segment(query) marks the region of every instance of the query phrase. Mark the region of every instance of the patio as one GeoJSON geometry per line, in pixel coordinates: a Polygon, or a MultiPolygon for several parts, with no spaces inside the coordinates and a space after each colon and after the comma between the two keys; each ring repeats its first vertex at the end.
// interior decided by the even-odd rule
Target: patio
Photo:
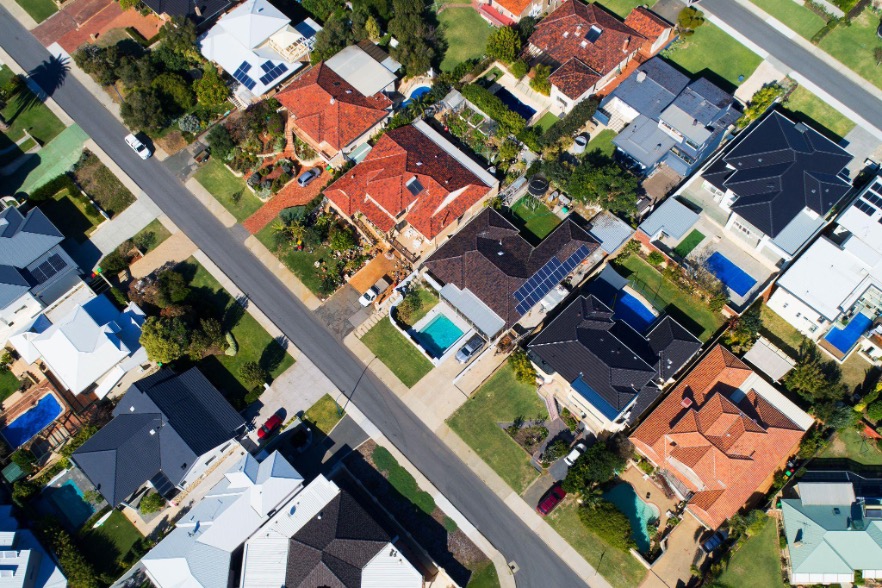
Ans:
{"type": "Polygon", "coordinates": [[[483,78],[495,69],[502,72],[487,89],[494,94],[501,88],[507,90],[518,100],[536,112],[527,123],[532,124],[536,122],[548,111],[560,117],[562,110],[554,104],[551,98],[532,90],[529,85],[530,78],[526,76],[520,80],[516,78],[503,66],[495,62],[477,79],[483,78]]]}

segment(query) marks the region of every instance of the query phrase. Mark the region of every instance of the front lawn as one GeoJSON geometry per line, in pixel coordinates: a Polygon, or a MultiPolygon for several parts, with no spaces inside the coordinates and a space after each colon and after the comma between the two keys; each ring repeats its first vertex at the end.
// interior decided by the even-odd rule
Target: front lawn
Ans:
{"type": "Polygon", "coordinates": [[[61,232],[78,243],[84,243],[97,226],[106,220],[82,194],[73,194],[69,188],[64,188],[50,199],[40,202],[38,207],[61,232]]]}
{"type": "Polygon", "coordinates": [[[636,7],[641,6],[646,6],[651,8],[658,0],[597,0],[598,3],[623,19],[636,7]]]}
{"type": "Polygon", "coordinates": [[[861,464],[878,466],[882,464],[882,448],[873,440],[867,439],[858,431],[849,426],[837,432],[832,439],[830,445],[817,457],[827,458],[850,459],[861,464]]]}
{"type": "Polygon", "coordinates": [[[304,412],[304,418],[312,423],[318,429],[327,435],[342,418],[338,405],[330,395],[326,394],[308,409],[304,412]]]}
{"type": "Polygon", "coordinates": [[[715,25],[707,21],[690,36],[681,39],[663,53],[665,57],[695,77],[701,72],[705,76],[708,72],[716,75],[711,77],[711,81],[736,88],[751,75],[761,62],[761,58],[715,25]]]}
{"type": "Polygon", "coordinates": [[[613,139],[618,135],[615,131],[609,129],[605,129],[595,136],[591,138],[586,148],[585,153],[589,153],[597,151],[604,155],[611,157],[617,148],[613,143],[613,139]]]}
{"type": "MultiPolygon", "coordinates": [[[[837,110],[800,85],[789,96],[784,104],[785,108],[796,115],[795,119],[802,120],[823,133],[825,128],[829,131],[828,135],[832,133],[834,139],[842,139],[855,127],[855,123],[843,115],[837,110]]],[[[792,4],[789,0],[784,0],[792,4]]]]}
{"type": "Polygon", "coordinates": [[[79,541],[83,554],[94,567],[99,574],[106,574],[114,577],[126,570],[122,564],[133,547],[143,537],[136,528],[119,510],[113,510],[107,520],[99,527],[95,529],[85,529],[79,535],[79,541]]]}
{"type": "Polygon", "coordinates": [[[57,5],[51,0],[15,0],[18,5],[22,8],[39,24],[58,11],[57,5]]]}
{"type": "Polygon", "coordinates": [[[478,58],[484,54],[486,43],[492,28],[472,7],[453,7],[446,9],[438,15],[440,27],[448,46],[440,66],[441,71],[450,71],[459,64],[469,59],[478,58]]]}
{"type": "Polygon", "coordinates": [[[789,0],[750,0],[768,14],[780,21],[803,37],[810,40],[819,30],[825,26],[826,22],[823,18],[799,3],[789,0]]]}
{"type": "Polygon", "coordinates": [[[420,489],[415,479],[405,468],[401,466],[392,454],[385,448],[377,445],[372,454],[373,462],[377,469],[384,474],[389,483],[405,498],[426,514],[431,515],[436,507],[435,501],[430,494],[420,489]]]}
{"type": "MultiPolygon", "coordinates": [[[[24,87],[21,92],[12,98],[2,110],[2,114],[10,128],[4,133],[0,134],[0,150],[7,148],[21,139],[25,136],[25,131],[33,137],[43,145],[49,142],[65,128],[63,123],[52,113],[46,105],[38,100],[30,90],[24,87]]],[[[0,67],[0,84],[5,85],[14,76],[6,65],[0,67]]]]}
{"type": "Polygon", "coordinates": [[[466,588],[499,588],[500,583],[497,571],[493,563],[489,562],[482,567],[473,571],[466,588]]]}
{"type": "Polygon", "coordinates": [[[395,375],[409,389],[433,369],[433,364],[408,340],[393,325],[388,317],[382,320],[369,330],[361,340],[395,375]]]}
{"type": "Polygon", "coordinates": [[[536,391],[536,386],[524,384],[516,380],[511,365],[507,363],[495,374],[446,421],[451,429],[467,444],[513,489],[520,495],[539,476],[539,472],[530,464],[530,456],[500,427],[498,423],[511,423],[518,417],[532,419],[539,415],[546,415],[546,408],[536,391]]]}
{"type": "MultiPolygon", "coordinates": [[[[868,81],[882,89],[882,69],[876,65],[874,57],[874,49],[882,46],[882,39],[876,36],[876,30],[879,24],[879,16],[868,6],[861,15],[851,21],[851,26],[841,24],[823,38],[819,45],[824,50],[868,81]]],[[[835,88],[827,90],[835,93],[835,88]]]]}
{"type": "Polygon", "coordinates": [[[545,204],[530,196],[525,196],[519,200],[512,206],[511,211],[515,217],[515,222],[521,229],[526,231],[535,238],[534,241],[539,241],[549,234],[561,223],[561,219],[550,210],[545,204]]]}
{"type": "Polygon", "coordinates": [[[322,277],[315,263],[320,260],[332,257],[332,253],[330,249],[322,245],[317,247],[311,252],[304,249],[299,251],[291,247],[287,247],[280,251],[277,247],[275,239],[275,232],[272,222],[256,234],[259,241],[278,257],[281,262],[313,293],[317,296],[322,297],[326,296],[322,288],[322,277]]]}
{"type": "Polygon", "coordinates": [[[253,214],[261,207],[262,203],[246,185],[244,179],[236,176],[225,166],[221,160],[212,158],[195,173],[194,177],[206,190],[212,194],[217,201],[235,217],[238,222],[242,222],[253,214]]]}
{"type": "Polygon", "coordinates": [[[17,391],[20,386],[20,381],[12,374],[10,370],[2,370],[0,373],[0,403],[17,391]]]}
{"type": "Polygon", "coordinates": [[[628,552],[610,546],[583,524],[578,515],[578,506],[573,499],[567,499],[562,503],[545,519],[567,542],[613,586],[617,588],[631,588],[639,585],[647,573],[646,569],[628,552]]]}
{"type": "Polygon", "coordinates": [[[761,586],[765,588],[783,588],[788,585],[783,582],[778,539],[775,520],[769,518],[759,533],[747,538],[733,554],[718,581],[719,586],[761,586]]]}
{"type": "Polygon", "coordinates": [[[705,236],[704,234],[697,230],[692,230],[689,235],[678,244],[673,250],[675,254],[684,259],[704,240],[705,236]]]}
{"type": "Polygon", "coordinates": [[[628,278],[632,286],[657,308],[663,309],[701,340],[706,341],[725,323],[724,317],[720,313],[712,311],[704,301],[694,296],[663,276],[660,272],[636,255],[630,255],[621,263],[621,267],[629,273],[628,278]]]}
{"type": "Polygon", "coordinates": [[[551,112],[547,112],[532,126],[538,127],[543,133],[549,129],[554,123],[558,121],[558,117],[551,112]]]}
{"type": "Polygon", "coordinates": [[[85,151],[72,171],[74,178],[83,191],[91,197],[111,218],[119,214],[135,201],[135,197],[109,169],[91,152],[85,151]]]}

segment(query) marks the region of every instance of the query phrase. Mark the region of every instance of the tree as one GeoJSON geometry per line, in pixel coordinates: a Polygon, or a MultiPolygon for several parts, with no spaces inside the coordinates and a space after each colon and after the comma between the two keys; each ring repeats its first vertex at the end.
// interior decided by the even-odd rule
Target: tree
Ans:
{"type": "Polygon", "coordinates": [[[121,58],[119,65],[116,69],[116,74],[126,87],[130,89],[138,87],[144,87],[149,86],[154,77],[157,75],[157,69],[154,63],[148,55],[137,57],[126,55],[121,58]]]}
{"type": "Polygon", "coordinates": [[[162,45],[174,52],[180,55],[188,55],[194,51],[196,47],[197,33],[195,23],[188,18],[174,17],[171,21],[167,22],[161,29],[162,39],[162,45]]]}
{"type": "Polygon", "coordinates": [[[528,16],[520,19],[516,26],[520,37],[525,44],[534,31],[538,21],[536,17],[528,16]]]}
{"type": "Polygon", "coordinates": [[[750,349],[753,345],[759,336],[759,332],[762,326],[761,307],[759,304],[755,304],[741,315],[733,320],[725,336],[725,342],[735,351],[739,353],[750,349]]]}
{"type": "Polygon", "coordinates": [[[168,118],[163,108],[162,102],[155,91],[149,88],[135,90],[129,93],[121,106],[120,112],[124,121],[129,128],[136,131],[141,129],[152,132],[160,131],[166,125],[168,118]]]}
{"type": "Polygon", "coordinates": [[[226,101],[229,95],[229,90],[224,83],[217,70],[212,66],[208,66],[203,73],[202,77],[194,82],[193,86],[199,103],[207,107],[214,107],[219,105],[226,101]]]}
{"type": "Polygon", "coordinates": [[[191,109],[195,104],[196,98],[190,85],[180,74],[168,72],[161,74],[154,79],[151,85],[156,91],[163,105],[163,110],[172,115],[176,115],[191,109]]]}
{"type": "Polygon", "coordinates": [[[352,249],[358,244],[355,235],[349,229],[338,224],[335,224],[332,228],[329,235],[329,244],[332,250],[339,252],[348,251],[352,249]]]}
{"type": "Polygon", "coordinates": [[[226,346],[226,338],[221,323],[217,319],[211,318],[200,320],[200,328],[195,330],[192,334],[187,354],[192,360],[197,361],[208,355],[214,355],[225,351],[226,346]]]}
{"type": "Polygon", "coordinates": [[[256,362],[251,361],[243,364],[239,371],[239,375],[242,380],[245,387],[251,390],[263,385],[269,378],[269,373],[256,362]]]}
{"type": "Polygon", "coordinates": [[[156,492],[150,492],[142,498],[138,506],[141,513],[146,514],[152,514],[160,511],[166,506],[166,500],[156,492]]]}
{"type": "Polygon", "coordinates": [[[551,86],[549,79],[551,72],[550,66],[543,64],[538,64],[533,68],[534,77],[530,81],[530,87],[535,91],[547,96],[550,94],[551,86]]]}
{"type": "Polygon", "coordinates": [[[826,399],[840,399],[844,392],[843,387],[840,382],[841,374],[833,362],[822,362],[818,351],[812,342],[806,340],[802,343],[797,364],[787,375],[783,381],[788,390],[795,392],[810,402],[826,399]]]}
{"type": "Polygon", "coordinates": [[[514,76],[519,80],[526,76],[529,70],[529,67],[525,61],[521,60],[516,60],[510,65],[509,69],[513,76],[514,76]]]}
{"type": "Polygon", "coordinates": [[[317,33],[315,37],[315,45],[311,54],[311,61],[314,63],[328,59],[337,53],[344,47],[348,45],[351,39],[351,29],[347,20],[341,17],[334,16],[326,21],[322,30],[317,33]]]}
{"type": "Polygon", "coordinates": [[[682,36],[688,36],[693,34],[697,28],[704,24],[705,20],[703,13],[699,10],[693,7],[686,7],[679,12],[677,26],[679,31],[682,36]]]}
{"type": "Polygon", "coordinates": [[[183,72],[187,71],[190,67],[190,60],[187,55],[176,52],[164,44],[161,44],[158,48],[151,50],[150,55],[160,70],[183,72]]]}
{"type": "Polygon", "coordinates": [[[111,85],[118,79],[116,71],[121,63],[121,56],[118,48],[114,45],[106,47],[101,47],[91,44],[87,44],[73,54],[73,61],[86,73],[94,76],[100,85],[111,85]]]}
{"type": "Polygon", "coordinates": [[[368,15],[364,25],[365,31],[367,35],[370,40],[375,41],[379,40],[381,36],[381,30],[380,26],[378,22],[373,15],[368,15]]]}
{"type": "Polygon", "coordinates": [[[175,361],[185,355],[189,347],[189,335],[187,325],[178,317],[148,317],[143,325],[140,342],[146,351],[150,360],[162,363],[167,363],[175,361]]]}
{"type": "Polygon", "coordinates": [[[547,146],[555,143],[561,138],[567,136],[571,136],[580,131],[593,116],[599,103],[595,96],[592,96],[579,102],[565,115],[553,124],[543,135],[541,139],[542,145],[547,146]]]}
{"type": "Polygon", "coordinates": [[[514,61],[521,50],[522,44],[520,36],[515,28],[507,26],[496,28],[492,31],[488,39],[486,49],[487,55],[504,63],[510,63],[514,61]]]}
{"type": "Polygon", "coordinates": [[[342,7],[344,3],[339,0],[303,0],[301,5],[309,12],[321,22],[325,23],[337,9],[342,7]]]}
{"type": "Polygon", "coordinates": [[[578,493],[597,484],[601,484],[612,479],[617,471],[624,467],[626,459],[614,452],[604,442],[597,442],[584,452],[569,469],[563,483],[563,488],[569,493],[578,493]]]}
{"type": "Polygon", "coordinates": [[[388,28],[390,33],[398,40],[398,46],[392,49],[392,56],[403,66],[407,76],[417,76],[426,72],[431,66],[432,62],[436,56],[439,42],[434,27],[427,23],[426,4],[421,0],[393,0],[393,11],[394,17],[390,20],[388,28]]]}
{"type": "Polygon", "coordinates": [[[95,425],[87,424],[80,429],[61,449],[59,453],[61,454],[63,460],[66,462],[65,467],[69,467],[69,460],[73,453],[98,431],[98,429],[95,425]]]}
{"type": "Polygon", "coordinates": [[[55,526],[48,530],[49,542],[56,555],[61,568],[71,588],[98,588],[99,584],[98,579],[93,568],[80,551],[70,535],[59,527],[55,526]]]}
{"type": "Polygon", "coordinates": [[[870,404],[867,408],[867,417],[872,421],[877,422],[882,420],[882,400],[878,400],[870,404]]]}
{"type": "Polygon", "coordinates": [[[619,213],[630,216],[636,212],[637,195],[639,187],[639,179],[632,174],[622,169],[610,159],[603,157],[593,157],[590,153],[585,163],[576,167],[564,184],[566,191],[575,199],[582,202],[599,205],[615,213],[619,213]]]}
{"type": "Polygon", "coordinates": [[[626,551],[635,545],[632,535],[631,525],[627,516],[623,513],[612,503],[606,500],[600,500],[593,508],[585,507],[579,508],[578,515],[583,524],[612,547],[626,551]]]}
{"type": "Polygon", "coordinates": [[[535,368],[525,352],[519,349],[510,356],[509,361],[514,371],[516,380],[524,384],[535,385],[537,376],[535,368]]]}
{"type": "Polygon", "coordinates": [[[567,442],[561,439],[558,439],[548,444],[542,456],[542,460],[546,463],[552,463],[558,459],[565,456],[569,450],[569,446],[567,442]]]}
{"type": "Polygon", "coordinates": [[[207,133],[206,140],[211,150],[212,155],[216,156],[222,160],[226,160],[236,146],[229,132],[223,124],[217,124],[207,133]]]}
{"type": "Polygon", "coordinates": [[[498,154],[500,161],[510,161],[515,159],[520,153],[520,145],[515,141],[509,139],[505,140],[499,147],[498,154]]]}
{"type": "Polygon", "coordinates": [[[163,308],[184,302],[190,294],[190,288],[185,277],[179,272],[170,269],[161,272],[157,276],[157,293],[154,302],[155,305],[163,308]]]}

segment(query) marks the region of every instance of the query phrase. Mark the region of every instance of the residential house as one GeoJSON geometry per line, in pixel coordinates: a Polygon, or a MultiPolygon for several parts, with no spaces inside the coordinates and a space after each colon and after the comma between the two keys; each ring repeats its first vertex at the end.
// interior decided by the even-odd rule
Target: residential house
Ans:
{"type": "Polygon", "coordinates": [[[431,249],[482,209],[483,202],[497,194],[499,181],[426,123],[420,120],[385,133],[363,161],[345,173],[325,190],[325,194],[335,209],[345,217],[354,220],[361,229],[389,241],[412,259],[416,259],[431,249]]]}
{"type": "Polygon", "coordinates": [[[0,559],[3,563],[0,569],[0,585],[4,588],[67,588],[67,580],[50,555],[30,530],[21,528],[12,511],[13,507],[9,504],[1,504],[0,509],[0,559]]]}
{"type": "Polygon", "coordinates": [[[320,474],[254,534],[244,546],[240,586],[244,588],[264,588],[268,586],[334,586],[350,588],[386,587],[393,588],[422,588],[423,576],[397,547],[397,540],[362,507],[350,494],[320,474]]]}
{"type": "Polygon", "coordinates": [[[535,308],[540,307],[540,313],[553,309],[566,295],[566,291],[559,284],[574,273],[582,276],[603,260],[604,253],[596,239],[589,234],[590,225],[578,215],[572,214],[535,246],[525,239],[514,225],[493,208],[485,208],[482,212],[440,247],[423,264],[428,282],[439,291],[441,299],[456,309],[468,322],[489,339],[519,322],[535,308]]]}
{"type": "Polygon", "coordinates": [[[209,22],[228,8],[232,4],[232,0],[141,0],[144,4],[162,18],[169,20],[173,18],[186,18],[191,20],[199,26],[209,22]]]}
{"type": "Polygon", "coordinates": [[[614,302],[615,312],[593,295],[583,295],[575,299],[530,342],[527,348],[540,376],[562,404],[567,406],[593,431],[620,431],[636,421],[660,397],[665,386],[701,348],[701,342],[670,316],[647,320],[645,314],[628,313],[629,308],[640,303],[633,293],[619,292],[614,302]]]}
{"type": "Polygon", "coordinates": [[[357,157],[369,139],[380,131],[392,113],[392,102],[388,96],[395,92],[396,75],[358,46],[349,46],[327,61],[318,63],[309,71],[302,75],[275,97],[288,109],[293,136],[288,139],[293,141],[297,137],[308,145],[327,163],[337,166],[343,165],[348,157],[357,157]]]}
{"type": "Polygon", "coordinates": [[[296,25],[292,25],[289,18],[267,0],[247,0],[221,18],[199,41],[201,54],[208,60],[216,63],[239,83],[233,94],[234,99],[243,107],[259,99],[307,63],[315,41],[315,35],[321,28],[316,22],[308,18],[296,25]]]}
{"type": "Polygon", "coordinates": [[[653,464],[680,498],[687,501],[686,510],[708,529],[715,529],[770,488],[775,474],[784,468],[788,459],[797,451],[803,436],[814,420],[801,410],[724,347],[717,344],[649,415],[629,437],[636,450],[653,464]]]}
{"type": "Polygon", "coordinates": [[[77,304],[63,315],[44,313],[38,316],[26,330],[10,338],[10,342],[25,361],[30,364],[37,363],[42,371],[48,371],[60,389],[66,389],[75,395],[93,394],[98,398],[103,398],[116,387],[128,372],[139,373],[149,362],[146,351],[140,344],[141,329],[146,318],[142,310],[133,302],[120,311],[104,294],[98,296],[86,289],[88,301],[77,304]]]}
{"type": "Polygon", "coordinates": [[[287,512],[289,500],[304,489],[303,477],[276,450],[260,463],[248,452],[241,451],[242,457],[186,514],[178,520],[174,529],[141,559],[151,583],[158,588],[184,587],[199,588],[225,588],[236,585],[243,544],[278,511],[287,512]]]}
{"type": "Polygon", "coordinates": [[[523,18],[528,17],[537,18],[543,13],[559,5],[559,0],[483,0],[476,5],[477,13],[490,24],[497,27],[514,25],[523,18]]]}
{"type": "Polygon", "coordinates": [[[624,244],[630,240],[634,232],[630,225],[621,219],[607,211],[602,211],[591,218],[589,234],[597,240],[601,248],[607,255],[611,255],[617,252],[624,244]]]}
{"type": "Polygon", "coordinates": [[[13,206],[0,211],[0,346],[6,343],[9,337],[27,326],[48,305],[55,301],[79,282],[80,268],[61,246],[64,236],[38,208],[32,208],[25,215],[13,206]]]}
{"type": "Polygon", "coordinates": [[[870,331],[882,313],[882,176],[878,176],[869,183],[852,203],[838,217],[834,228],[814,242],[777,280],[775,289],[768,302],[769,307],[806,336],[817,341],[837,359],[842,360],[854,349],[860,349],[873,360],[882,357],[882,338],[876,333],[870,331]],[[867,338],[858,344],[866,333],[867,338]]]}
{"type": "Polygon", "coordinates": [[[596,117],[621,133],[613,141],[617,149],[628,161],[647,175],[665,165],[682,178],[691,175],[720,145],[731,126],[741,115],[733,95],[724,91],[705,78],[690,81],[688,77],[658,56],[642,64],[611,93],[602,100],[596,117]]]}
{"type": "Polygon", "coordinates": [[[593,94],[597,94],[626,72],[626,68],[633,59],[647,59],[659,51],[672,39],[673,25],[643,7],[635,8],[623,22],[596,3],[585,4],[579,0],[567,0],[539,23],[530,38],[526,52],[534,63],[544,63],[554,69],[550,77],[552,98],[555,108],[567,113],[577,103],[593,94]]]}
{"type": "Polygon", "coordinates": [[[133,384],[115,407],[112,420],[74,452],[73,461],[82,470],[105,499],[113,506],[129,502],[146,483],[168,499],[205,473],[207,467],[236,443],[235,439],[245,428],[245,421],[196,367],[178,375],[166,368],[133,384]]]}
{"type": "Polygon", "coordinates": [[[835,471],[813,472],[809,471],[796,486],[797,498],[781,498],[781,511],[789,556],[787,560],[790,584],[797,585],[857,584],[855,572],[860,572],[862,580],[882,580],[882,480],[864,477],[851,472],[835,471]]]}

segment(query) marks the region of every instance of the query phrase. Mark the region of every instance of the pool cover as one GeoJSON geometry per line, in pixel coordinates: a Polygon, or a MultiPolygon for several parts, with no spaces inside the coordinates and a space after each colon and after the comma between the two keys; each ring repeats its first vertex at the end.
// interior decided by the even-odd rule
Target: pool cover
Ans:
{"type": "Polygon", "coordinates": [[[656,316],[635,297],[626,292],[622,291],[619,295],[614,311],[614,318],[624,321],[638,332],[644,335],[648,327],[655,321],[656,316]]]}
{"type": "Polygon", "coordinates": [[[31,439],[46,427],[62,413],[62,408],[54,395],[48,394],[40,399],[35,405],[12,421],[0,431],[9,444],[14,448],[19,447],[31,439]]]}
{"type": "Polygon", "coordinates": [[[745,296],[751,289],[756,284],[756,280],[720,253],[715,251],[706,261],[707,268],[726,286],[731,290],[740,296],[745,296]]]}
{"type": "Polygon", "coordinates": [[[833,327],[824,338],[824,339],[844,354],[847,354],[860,337],[869,329],[873,322],[872,318],[860,313],[852,319],[844,329],[833,327]]]}

